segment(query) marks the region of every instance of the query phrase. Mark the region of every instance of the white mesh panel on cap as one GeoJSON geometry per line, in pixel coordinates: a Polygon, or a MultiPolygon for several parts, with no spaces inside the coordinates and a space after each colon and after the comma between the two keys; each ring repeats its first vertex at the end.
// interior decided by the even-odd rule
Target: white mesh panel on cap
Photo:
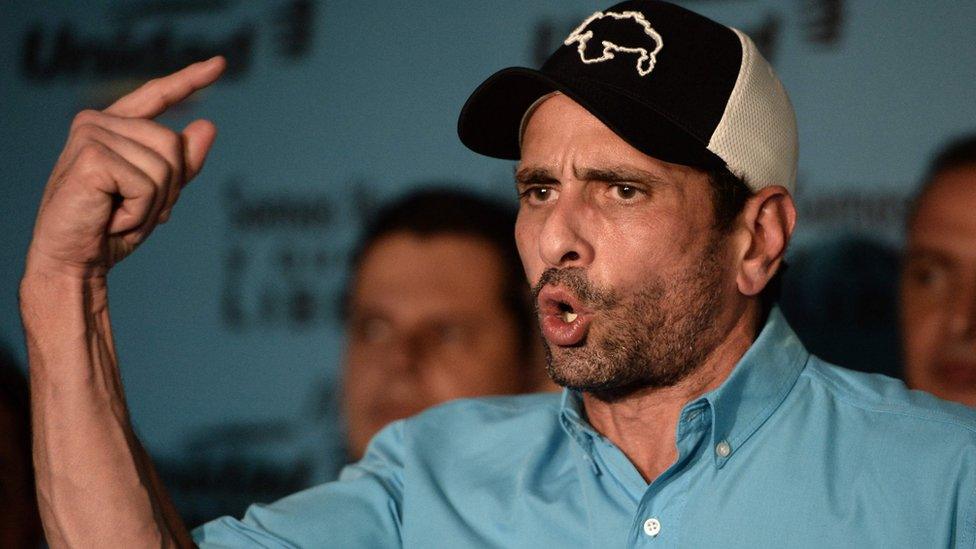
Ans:
{"type": "Polygon", "coordinates": [[[773,185],[782,185],[794,194],[798,149],[795,113],[785,90],[770,66],[747,35],[733,28],[739,37],[743,52],[742,65],[722,118],[711,137],[708,148],[726,162],[732,172],[745,179],[750,188],[756,190],[773,185]]]}

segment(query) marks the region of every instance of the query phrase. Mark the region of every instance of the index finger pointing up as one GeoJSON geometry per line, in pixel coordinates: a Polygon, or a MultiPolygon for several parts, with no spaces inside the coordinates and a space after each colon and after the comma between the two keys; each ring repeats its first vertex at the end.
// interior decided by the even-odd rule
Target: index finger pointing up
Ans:
{"type": "Polygon", "coordinates": [[[170,75],[149,81],[134,91],[124,96],[105,109],[105,113],[117,116],[133,118],[154,118],[175,104],[183,100],[192,93],[213,83],[221,74],[226,66],[224,57],[218,56],[208,60],[192,64],[170,75]]]}

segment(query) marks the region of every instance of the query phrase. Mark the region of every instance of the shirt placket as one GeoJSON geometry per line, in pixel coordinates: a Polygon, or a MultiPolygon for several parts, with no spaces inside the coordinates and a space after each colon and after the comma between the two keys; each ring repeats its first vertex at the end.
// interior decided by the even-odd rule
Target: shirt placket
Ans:
{"type": "Polygon", "coordinates": [[[678,547],[682,531],[682,519],[688,495],[689,480],[695,473],[695,469],[707,465],[710,461],[702,458],[704,448],[707,444],[711,421],[707,401],[687,406],[683,411],[676,435],[678,455],[675,463],[644,489],[632,520],[631,547],[678,547]]]}

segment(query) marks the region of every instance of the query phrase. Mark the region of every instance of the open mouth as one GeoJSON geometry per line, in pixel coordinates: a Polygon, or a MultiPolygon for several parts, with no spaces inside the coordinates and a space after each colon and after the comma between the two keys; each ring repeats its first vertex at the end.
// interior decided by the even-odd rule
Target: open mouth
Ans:
{"type": "Polygon", "coordinates": [[[579,317],[578,313],[574,312],[573,308],[570,304],[563,302],[559,302],[558,307],[561,313],[562,322],[571,323],[579,317]]]}
{"type": "Polygon", "coordinates": [[[546,286],[539,292],[537,304],[540,316],[540,324],[543,335],[548,342],[560,346],[577,346],[584,342],[593,313],[584,307],[578,298],[571,292],[564,288],[556,286],[546,286]]]}

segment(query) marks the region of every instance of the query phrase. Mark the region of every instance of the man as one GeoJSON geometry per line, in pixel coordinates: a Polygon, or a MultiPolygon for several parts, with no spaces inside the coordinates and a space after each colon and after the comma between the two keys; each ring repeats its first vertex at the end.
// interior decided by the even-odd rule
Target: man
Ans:
{"type": "Polygon", "coordinates": [[[901,319],[906,381],[910,387],[930,392],[942,398],[976,407],[976,212],[976,134],[957,139],[939,153],[932,163],[909,216],[906,254],[901,283],[901,319]]]}
{"type": "MultiPolygon", "coordinates": [[[[465,104],[458,129],[463,142],[479,152],[519,160],[516,178],[521,200],[515,235],[526,273],[534,288],[552,377],[568,388],[561,397],[545,395],[457,402],[393,424],[374,438],[363,460],[343,471],[342,479],[251,510],[240,520],[225,518],[194,531],[202,546],[509,546],[866,547],[973,546],[976,526],[976,419],[965,410],[904,389],[898,382],[835,369],[807,353],[764,292],[776,275],[794,226],[795,125],[791,106],[774,73],[745,35],[666,2],[630,1],[592,15],[575,30],[539,71],[508,69],[488,79],[465,104]]],[[[40,213],[21,294],[35,376],[38,480],[49,539],[128,545],[191,543],[184,527],[175,520],[127,423],[103,300],[105,270],[144,237],[185,178],[157,180],[159,204],[117,182],[127,172],[113,156],[89,152],[82,167],[60,162],[40,213]],[[102,188],[95,207],[70,208],[102,188]],[[58,420],[71,415],[72,429],[58,428],[58,420]],[[124,195],[113,217],[111,194],[124,195]],[[53,304],[76,303],[67,313],[53,304]]],[[[133,93],[99,115],[88,113],[81,120],[114,125],[117,116],[145,118],[216,78],[220,61],[210,61],[133,93]]],[[[214,135],[212,126],[196,122],[184,130],[186,153],[170,160],[194,176],[214,135]]],[[[67,146],[69,160],[83,138],[73,133],[67,146]]]]}
{"type": "Polygon", "coordinates": [[[499,202],[451,189],[428,189],[410,193],[381,208],[367,227],[355,253],[344,308],[347,331],[342,387],[342,404],[349,457],[356,461],[362,457],[370,439],[387,424],[449,400],[484,395],[522,393],[548,389],[529,290],[526,285],[512,233],[516,212],[499,202]]]}

